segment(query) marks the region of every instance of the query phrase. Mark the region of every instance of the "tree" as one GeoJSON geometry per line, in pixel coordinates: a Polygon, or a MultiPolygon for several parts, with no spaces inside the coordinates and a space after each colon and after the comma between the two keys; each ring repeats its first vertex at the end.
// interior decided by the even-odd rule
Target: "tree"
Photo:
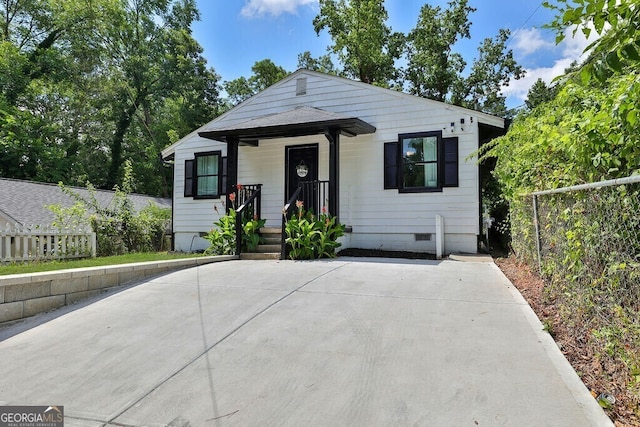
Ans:
{"type": "Polygon", "coordinates": [[[536,82],[532,85],[528,92],[525,102],[526,106],[530,111],[539,105],[553,100],[557,93],[557,86],[549,86],[539,77],[536,82]]]}
{"type": "Polygon", "coordinates": [[[340,76],[341,72],[336,68],[329,54],[321,56],[317,58],[313,58],[308,50],[298,55],[298,68],[330,74],[340,76]]]}
{"type": "Polygon", "coordinates": [[[471,24],[468,20],[468,15],[477,9],[468,6],[468,0],[452,0],[446,10],[426,4],[421,9],[416,26],[407,36],[406,54],[408,64],[403,76],[409,85],[408,90],[412,94],[444,102],[450,97],[453,87],[457,85],[466,66],[466,62],[459,53],[453,51],[454,45],[461,39],[470,37],[470,28],[471,24]]]}
{"type": "Polygon", "coordinates": [[[150,194],[168,194],[171,184],[159,159],[159,150],[170,142],[168,133],[182,136],[214,117],[220,110],[218,77],[202,57],[202,49],[192,37],[190,25],[199,16],[193,0],[7,0],[0,4],[0,157],[0,176],[72,184],[83,184],[89,179],[101,188],[110,188],[120,181],[122,161],[133,157],[136,175],[139,179],[137,190],[150,194]]]}
{"type": "Polygon", "coordinates": [[[326,29],[332,38],[333,44],[327,50],[337,55],[344,67],[343,72],[345,76],[358,79],[362,82],[384,86],[388,86],[390,81],[396,79],[398,75],[394,62],[401,56],[404,39],[404,35],[392,32],[390,27],[385,23],[389,15],[384,7],[384,0],[320,0],[320,11],[313,21],[314,28],[317,34],[326,29]]]}
{"type": "Polygon", "coordinates": [[[236,105],[281,80],[289,74],[284,68],[278,66],[269,59],[264,59],[253,64],[252,69],[253,75],[248,79],[243,77],[230,81],[224,82],[223,86],[228,95],[232,105],[236,105]]]}
{"type": "Polygon", "coordinates": [[[453,89],[452,100],[453,104],[501,116],[506,115],[506,97],[501,94],[502,87],[507,86],[512,78],[518,79],[524,76],[525,72],[517,63],[513,57],[513,52],[505,47],[510,35],[509,30],[501,29],[495,39],[486,38],[478,49],[479,55],[474,61],[469,76],[459,80],[459,84],[453,89]]]}

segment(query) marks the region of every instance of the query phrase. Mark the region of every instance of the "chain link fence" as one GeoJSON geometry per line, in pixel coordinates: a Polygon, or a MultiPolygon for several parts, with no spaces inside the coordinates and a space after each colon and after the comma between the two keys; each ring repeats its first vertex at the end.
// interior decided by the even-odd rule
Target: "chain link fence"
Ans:
{"type": "Polygon", "coordinates": [[[560,309],[560,320],[572,328],[577,336],[592,343],[601,361],[607,359],[623,363],[628,369],[627,383],[640,403],[640,175],[626,178],[533,193],[512,202],[510,207],[512,246],[517,257],[539,271],[545,282],[545,292],[550,301],[560,309]]]}
{"type": "Polygon", "coordinates": [[[520,227],[523,242],[533,240],[533,244],[523,251],[530,260],[535,259],[542,276],[552,283],[560,281],[569,282],[579,287],[586,286],[603,288],[626,306],[640,307],[640,175],[627,178],[534,193],[528,197],[532,207],[524,214],[530,217],[528,226],[520,227]]]}

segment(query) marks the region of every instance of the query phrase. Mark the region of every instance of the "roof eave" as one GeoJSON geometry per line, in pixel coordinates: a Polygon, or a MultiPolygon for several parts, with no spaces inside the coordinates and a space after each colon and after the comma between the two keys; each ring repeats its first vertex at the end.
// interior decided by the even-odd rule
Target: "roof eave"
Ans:
{"type": "Polygon", "coordinates": [[[370,134],[376,132],[376,127],[358,118],[349,118],[316,122],[288,124],[250,128],[211,130],[199,132],[199,135],[204,138],[225,142],[230,138],[236,138],[239,140],[252,140],[269,139],[304,136],[322,134],[331,130],[337,130],[348,136],[355,136],[363,134],[370,134]]]}

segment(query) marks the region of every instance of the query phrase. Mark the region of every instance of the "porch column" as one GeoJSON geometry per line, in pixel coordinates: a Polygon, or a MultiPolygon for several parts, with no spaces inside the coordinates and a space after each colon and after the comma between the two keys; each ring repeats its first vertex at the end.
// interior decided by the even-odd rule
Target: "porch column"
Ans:
{"type": "Polygon", "coordinates": [[[339,181],[339,139],[340,131],[336,129],[330,129],[324,133],[329,142],[329,214],[336,217],[336,222],[339,222],[339,190],[340,186],[339,181]]]}
{"type": "Polygon", "coordinates": [[[226,138],[227,146],[227,159],[226,204],[226,210],[230,209],[233,205],[228,197],[235,192],[235,187],[238,181],[238,154],[239,138],[230,136],[226,138]]]}

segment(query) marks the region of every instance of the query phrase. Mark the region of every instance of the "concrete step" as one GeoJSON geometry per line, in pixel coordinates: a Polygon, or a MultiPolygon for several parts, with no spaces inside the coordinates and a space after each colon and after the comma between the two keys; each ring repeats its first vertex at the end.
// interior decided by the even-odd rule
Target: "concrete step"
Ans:
{"type": "Polygon", "coordinates": [[[279,252],[275,253],[243,253],[240,255],[240,259],[243,260],[279,260],[280,258],[280,254],[279,252]]]}
{"type": "Polygon", "coordinates": [[[256,252],[263,253],[279,253],[281,249],[281,245],[279,244],[261,244],[257,246],[256,252]]]}
{"type": "Polygon", "coordinates": [[[265,235],[273,235],[275,234],[280,235],[282,234],[282,230],[281,228],[271,227],[264,227],[260,228],[259,233],[264,236],[265,235]]]}
{"type": "Polygon", "coordinates": [[[261,244],[270,245],[280,245],[282,241],[282,240],[281,236],[269,235],[266,236],[262,235],[263,243],[261,244]]]}

